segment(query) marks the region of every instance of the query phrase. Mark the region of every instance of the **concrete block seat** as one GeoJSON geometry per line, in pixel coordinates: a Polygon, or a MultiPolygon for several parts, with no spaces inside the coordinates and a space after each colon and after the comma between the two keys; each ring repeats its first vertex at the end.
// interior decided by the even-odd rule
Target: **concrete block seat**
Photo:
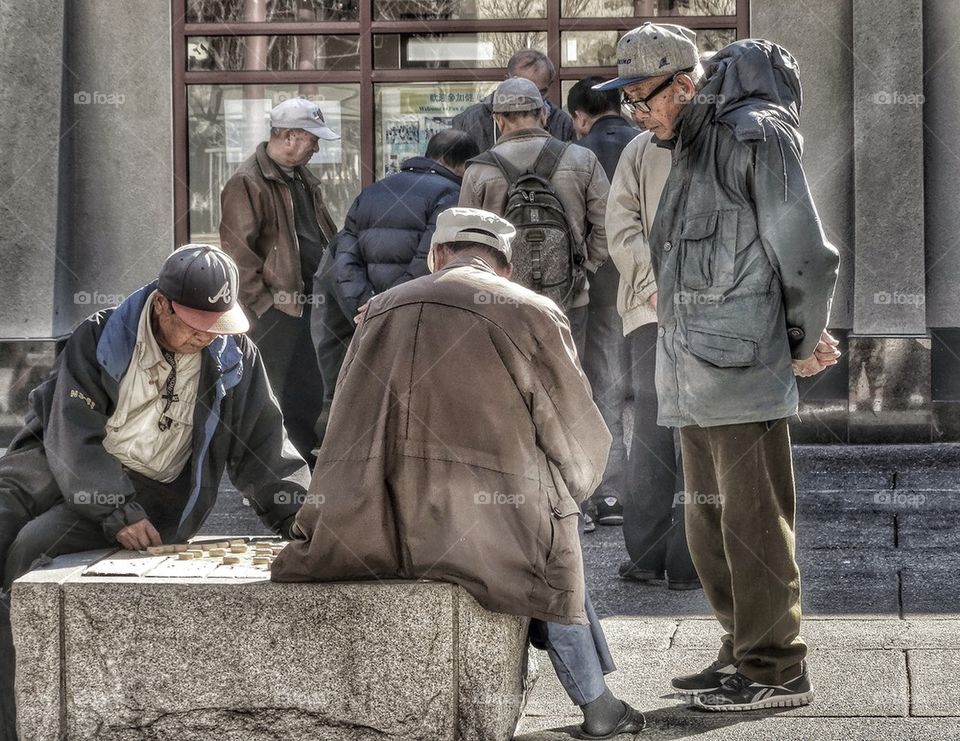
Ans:
{"type": "Polygon", "coordinates": [[[374,582],[322,584],[275,584],[263,573],[196,572],[197,563],[187,575],[179,575],[174,556],[144,556],[116,551],[98,551],[62,557],[22,577],[13,585],[12,620],[17,656],[17,688],[21,741],[130,741],[149,740],[206,741],[313,740],[494,741],[512,739],[533,674],[527,670],[526,619],[487,612],[459,586],[437,582],[374,582]]]}

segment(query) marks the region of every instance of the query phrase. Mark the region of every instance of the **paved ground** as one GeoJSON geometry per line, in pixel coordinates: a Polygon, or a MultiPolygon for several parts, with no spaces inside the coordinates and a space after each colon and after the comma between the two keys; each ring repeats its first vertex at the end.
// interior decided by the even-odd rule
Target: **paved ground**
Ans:
{"type": "MultiPolygon", "coordinates": [[[[668,694],[670,676],[702,667],[713,659],[719,635],[701,591],[681,593],[622,581],[615,574],[624,553],[619,528],[603,528],[584,537],[590,589],[620,668],[609,680],[615,692],[647,713],[650,727],[644,738],[852,740],[960,739],[960,703],[954,691],[960,662],[960,446],[836,447],[797,447],[796,452],[798,487],[798,556],[803,571],[804,635],[811,649],[809,663],[818,697],[814,705],[797,710],[726,715],[705,714],[686,708],[681,700],[668,694]]],[[[559,730],[576,723],[576,709],[567,701],[543,656],[541,673],[516,741],[548,741],[569,738],[559,730]]],[[[205,527],[205,532],[259,532],[263,528],[235,496],[226,496],[205,527]]]]}

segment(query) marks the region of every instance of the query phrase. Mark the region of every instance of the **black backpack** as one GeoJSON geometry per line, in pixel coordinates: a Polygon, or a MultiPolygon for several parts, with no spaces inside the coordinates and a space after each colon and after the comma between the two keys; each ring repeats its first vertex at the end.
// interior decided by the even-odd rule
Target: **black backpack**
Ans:
{"type": "Polygon", "coordinates": [[[492,150],[483,153],[469,162],[493,165],[499,168],[507,181],[507,192],[501,215],[515,227],[517,233],[512,242],[513,281],[552,299],[566,311],[584,284],[585,276],[583,265],[586,256],[583,245],[575,244],[563,205],[550,182],[568,145],[554,138],[548,138],[530,170],[522,171],[492,150]]]}

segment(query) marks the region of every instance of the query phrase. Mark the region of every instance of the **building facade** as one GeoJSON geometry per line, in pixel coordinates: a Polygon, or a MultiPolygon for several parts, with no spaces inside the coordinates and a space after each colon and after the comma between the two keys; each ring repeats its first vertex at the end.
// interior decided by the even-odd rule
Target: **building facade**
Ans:
{"type": "MultiPolygon", "coordinates": [[[[589,74],[613,75],[617,37],[645,20],[677,22],[695,29],[706,54],[737,38],[762,37],[783,44],[799,59],[804,92],[805,165],[827,234],[842,254],[841,274],[831,325],[844,339],[845,359],[838,368],[803,383],[804,405],[795,438],[827,442],[960,440],[960,301],[954,288],[960,273],[955,210],[946,205],[960,179],[960,156],[950,134],[960,109],[960,50],[953,47],[960,8],[951,0],[559,0],[47,0],[7,0],[0,9],[0,158],[6,178],[0,193],[0,242],[7,260],[0,276],[0,336],[13,342],[61,337],[93,310],[109,305],[150,278],[173,246],[190,241],[217,241],[220,187],[266,133],[269,108],[289,96],[316,99],[341,140],[323,146],[310,165],[327,185],[327,197],[338,222],[361,187],[393,171],[405,157],[422,152],[430,135],[495,87],[513,50],[530,47],[547,52],[559,71],[548,97],[562,105],[570,85],[589,74]]],[[[23,358],[25,345],[4,345],[15,358],[23,358]]]]}

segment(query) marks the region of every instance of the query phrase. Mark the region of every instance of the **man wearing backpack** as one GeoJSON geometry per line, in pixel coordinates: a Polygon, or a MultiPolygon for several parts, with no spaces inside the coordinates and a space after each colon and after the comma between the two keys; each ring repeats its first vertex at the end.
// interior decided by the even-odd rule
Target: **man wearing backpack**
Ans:
{"type": "Polygon", "coordinates": [[[523,78],[511,78],[500,84],[493,96],[493,119],[502,133],[498,145],[473,160],[466,170],[458,204],[496,213],[511,222],[517,231],[513,244],[513,280],[556,301],[568,316],[578,354],[582,357],[585,341],[589,278],[607,258],[604,218],[609,182],[596,156],[588,149],[554,139],[544,128],[544,102],[535,84],[523,78]]]}

